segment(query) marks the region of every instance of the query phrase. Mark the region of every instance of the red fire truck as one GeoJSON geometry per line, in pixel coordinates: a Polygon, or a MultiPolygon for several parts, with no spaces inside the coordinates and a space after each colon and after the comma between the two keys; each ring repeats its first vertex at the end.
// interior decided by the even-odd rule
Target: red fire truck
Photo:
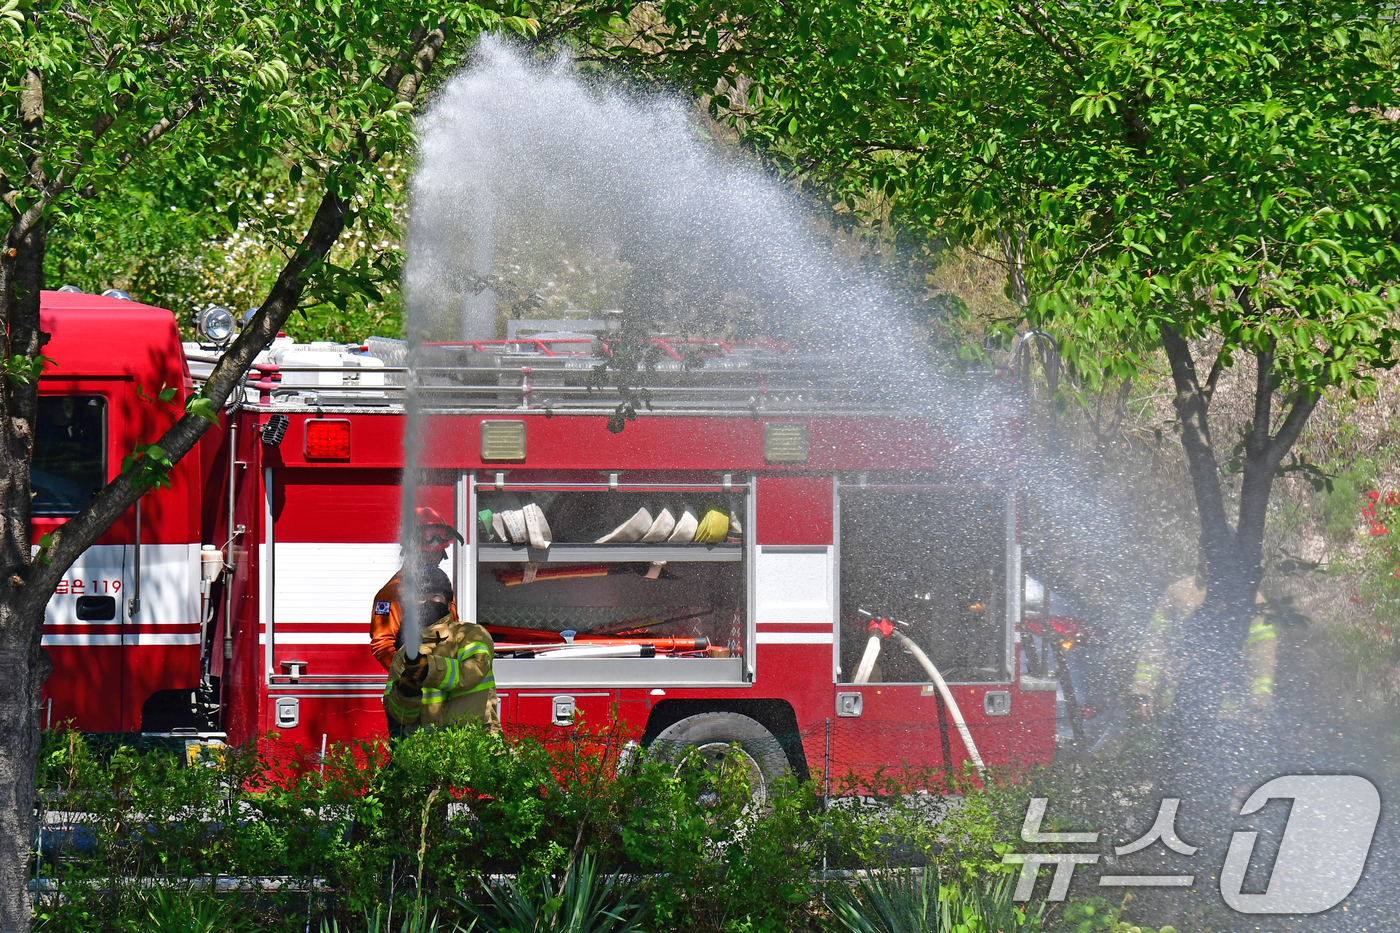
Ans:
{"type": "MultiPolygon", "coordinates": [[[[446,561],[461,615],[489,627],[498,644],[495,672],[505,728],[558,734],[615,723],[640,745],[740,743],[764,772],[865,771],[883,766],[959,767],[971,757],[999,766],[1049,761],[1055,750],[1055,682],[1026,676],[1019,646],[1023,590],[1013,463],[966,464],[937,425],[879,397],[840,360],[782,347],[654,337],[644,405],[619,434],[608,429],[616,392],[596,386],[595,368],[606,360],[606,321],[512,322],[508,340],[429,345],[415,357],[421,444],[417,501],[450,518],[464,538],[446,561]],[[727,526],[718,540],[614,532],[630,523],[654,532],[663,512],[675,520],[717,512],[727,526]],[[492,518],[529,506],[548,521],[549,541],[519,540],[492,518]],[[900,633],[866,653],[883,617],[900,633]]],[[[270,732],[305,747],[384,734],[383,670],[368,652],[373,595],[399,568],[408,351],[401,342],[377,337],[355,347],[279,339],[263,353],[228,415],[172,473],[170,488],[151,492],[76,563],[50,602],[43,639],[55,663],[42,714],[46,725],[244,741],[270,732]]],[[[155,440],[217,358],[217,348],[181,342],[172,313],[118,298],[46,291],[42,307],[52,365],[43,377],[34,471],[36,535],[78,511],[136,445],[155,440]]]]}

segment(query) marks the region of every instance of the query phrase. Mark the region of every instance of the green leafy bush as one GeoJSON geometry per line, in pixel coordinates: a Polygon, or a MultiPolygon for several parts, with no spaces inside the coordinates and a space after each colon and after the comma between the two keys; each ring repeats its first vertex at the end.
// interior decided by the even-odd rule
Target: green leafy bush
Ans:
{"type": "MultiPolygon", "coordinates": [[[[462,930],[459,925],[448,926],[440,923],[438,915],[421,902],[413,902],[402,914],[397,933],[446,933],[450,930],[457,933],[462,930]]],[[[386,911],[381,905],[365,916],[364,933],[394,933],[392,909],[386,911]]],[[[320,933],[357,933],[359,928],[350,923],[342,927],[337,919],[328,919],[321,922],[320,933]]]]}
{"type": "MultiPolygon", "coordinates": [[[[824,826],[840,819],[825,816],[812,786],[789,779],[769,789],[765,805],[755,806],[743,767],[701,768],[635,755],[624,760],[618,735],[577,732],[549,746],[527,738],[509,742],[475,729],[418,733],[391,748],[383,743],[352,744],[330,750],[324,762],[271,756],[269,743],[227,750],[215,767],[184,767],[181,756],[123,746],[105,750],[76,733],[49,734],[40,767],[40,795],[50,815],[35,868],[42,883],[39,917],[54,930],[118,929],[138,912],[132,907],[142,886],[173,887],[234,876],[255,887],[258,918],[265,928],[303,929],[309,911],[348,927],[388,906],[404,912],[414,903],[439,905],[450,923],[458,900],[480,894],[479,878],[497,872],[519,873],[520,890],[533,890],[587,853],[590,870],[692,880],[687,885],[645,882],[642,889],[663,928],[712,927],[718,931],[741,922],[776,931],[806,911],[813,894],[812,870],[821,866],[824,826]]],[[[829,833],[859,843],[859,832],[829,833]]]]}
{"type": "Polygon", "coordinates": [[[1373,490],[1360,497],[1364,507],[1361,517],[1367,530],[1359,563],[1360,579],[1354,597],[1369,612],[1344,618],[1331,629],[1332,639],[1348,665],[1356,671],[1359,683],[1370,682],[1392,698],[1400,695],[1400,681],[1395,678],[1400,668],[1400,493],[1383,493],[1373,490]]]}
{"type": "Polygon", "coordinates": [[[1374,488],[1377,466],[1372,460],[1363,458],[1353,462],[1349,468],[1339,473],[1333,478],[1331,490],[1320,497],[1320,514],[1323,531],[1330,541],[1344,543],[1352,539],[1363,526],[1362,511],[1366,504],[1365,492],[1374,488]]]}
{"type": "Polygon", "coordinates": [[[1024,787],[960,776],[947,781],[953,795],[927,794],[930,775],[889,773],[832,783],[844,796],[824,798],[824,783],[780,778],[756,796],[738,750],[720,762],[626,753],[619,733],[576,731],[547,743],[525,736],[508,740],[469,728],[418,733],[398,743],[354,743],[331,749],[325,757],[289,755],[269,739],[187,767],[182,755],[125,746],[105,747],[75,733],[49,733],[41,761],[39,795],[48,812],[36,868],[41,893],[38,919],[48,931],[215,930],[356,931],[424,933],[474,927],[483,933],[631,933],[646,908],[646,929],[660,933],[778,933],[821,926],[845,903],[848,928],[877,901],[872,887],[844,897],[828,870],[891,864],[925,865],[941,929],[970,933],[1039,929],[1041,916],[1012,903],[1000,856],[1024,812],[1024,787]],[[484,883],[500,873],[516,876],[506,887],[484,883]]]}
{"type": "Polygon", "coordinates": [[[1175,926],[1165,925],[1158,930],[1146,925],[1135,924],[1122,919],[1124,911],[1123,906],[1114,907],[1105,898],[1090,898],[1070,902],[1064,907],[1062,928],[1065,933],[1177,933],[1175,926]]]}

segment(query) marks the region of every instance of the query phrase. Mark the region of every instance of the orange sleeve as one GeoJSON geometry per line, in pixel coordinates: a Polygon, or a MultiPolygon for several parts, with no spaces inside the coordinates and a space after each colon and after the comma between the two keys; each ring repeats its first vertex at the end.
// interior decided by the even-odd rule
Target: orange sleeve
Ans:
{"type": "Polygon", "coordinates": [[[396,649],[395,642],[400,628],[402,613],[398,587],[392,582],[385,586],[375,595],[370,624],[370,652],[387,672],[396,649]],[[387,603],[387,613],[378,612],[387,603]]]}

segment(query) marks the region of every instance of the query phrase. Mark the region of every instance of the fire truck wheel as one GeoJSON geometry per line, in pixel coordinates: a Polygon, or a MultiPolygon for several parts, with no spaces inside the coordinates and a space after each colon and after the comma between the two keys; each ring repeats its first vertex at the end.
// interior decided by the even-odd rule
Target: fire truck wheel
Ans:
{"type": "Polygon", "coordinates": [[[652,753],[683,766],[691,749],[695,749],[702,763],[710,770],[720,767],[734,746],[738,746],[740,763],[749,773],[749,783],[756,801],[760,803],[766,801],[768,784],[789,771],[789,762],[786,753],[777,740],[764,726],[748,716],[731,712],[710,712],[689,716],[664,729],[651,743],[652,753]]]}

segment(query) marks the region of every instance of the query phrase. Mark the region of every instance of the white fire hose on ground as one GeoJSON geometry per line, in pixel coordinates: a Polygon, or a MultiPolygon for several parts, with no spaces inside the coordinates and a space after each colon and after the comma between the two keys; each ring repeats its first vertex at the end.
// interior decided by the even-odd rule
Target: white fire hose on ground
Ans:
{"type": "Polygon", "coordinates": [[[869,627],[870,637],[853,681],[857,683],[868,683],[881,650],[884,639],[892,635],[911,653],[933,682],[947,706],[972,763],[980,776],[985,773],[985,765],[975,744],[960,708],[941,674],[923,650],[911,639],[895,628],[891,620],[874,617],[871,613],[857,609],[861,613],[873,619],[869,627]]]}

